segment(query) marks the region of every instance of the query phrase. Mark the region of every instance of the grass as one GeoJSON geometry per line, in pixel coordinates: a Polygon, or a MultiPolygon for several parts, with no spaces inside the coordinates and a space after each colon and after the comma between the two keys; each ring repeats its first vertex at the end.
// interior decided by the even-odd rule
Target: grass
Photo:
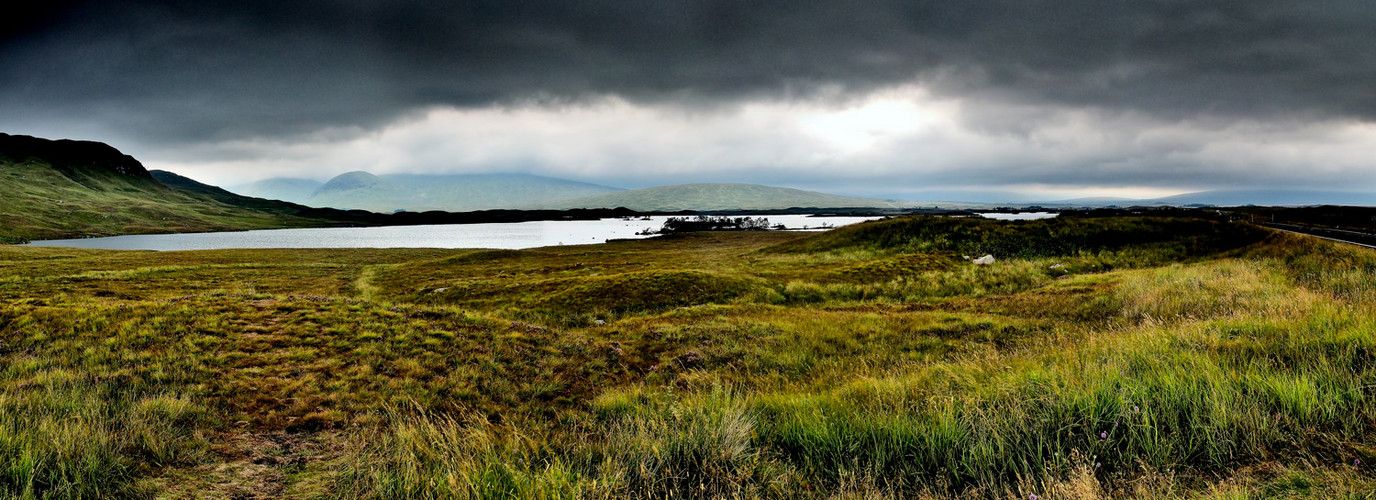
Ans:
{"type": "Polygon", "coordinates": [[[697,233],[643,241],[524,250],[363,250],[146,252],[0,247],[0,489],[9,496],[37,498],[123,498],[156,496],[332,498],[914,497],[1063,498],[1368,498],[1376,483],[1366,464],[1376,463],[1376,252],[1219,221],[1129,216],[1001,223],[969,219],[900,218],[815,234],[759,232],[697,233]],[[995,253],[994,266],[973,266],[961,255],[995,253]]]}
{"type": "Polygon", "coordinates": [[[133,389],[111,380],[93,380],[87,375],[66,370],[28,371],[22,363],[6,371],[7,378],[18,383],[9,384],[0,395],[0,491],[15,497],[129,497],[147,494],[133,480],[163,466],[196,460],[205,455],[208,442],[200,427],[208,425],[206,408],[181,394],[133,389]]]}

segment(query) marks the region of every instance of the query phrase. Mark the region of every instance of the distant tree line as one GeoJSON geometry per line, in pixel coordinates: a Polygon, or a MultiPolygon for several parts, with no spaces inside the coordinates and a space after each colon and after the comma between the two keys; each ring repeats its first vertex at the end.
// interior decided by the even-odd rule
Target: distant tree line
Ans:
{"type": "Polygon", "coordinates": [[[695,217],[671,217],[664,222],[659,233],[666,234],[684,232],[709,231],[765,230],[770,228],[768,219],[763,217],[736,217],[699,215],[695,217]]]}

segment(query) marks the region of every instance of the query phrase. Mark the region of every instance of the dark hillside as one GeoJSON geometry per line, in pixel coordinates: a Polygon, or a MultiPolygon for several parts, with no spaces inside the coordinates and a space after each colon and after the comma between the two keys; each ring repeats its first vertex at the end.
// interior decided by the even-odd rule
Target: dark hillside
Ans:
{"type": "Polygon", "coordinates": [[[106,144],[92,141],[60,140],[50,140],[28,136],[0,133],[0,162],[11,164],[30,162],[43,162],[71,181],[95,190],[110,189],[110,180],[155,189],[160,186],[139,161],[106,144]]]}
{"type": "Polygon", "coordinates": [[[173,182],[179,189],[172,189],[160,182],[135,159],[106,144],[86,141],[56,140],[0,134],[0,243],[14,243],[34,239],[48,239],[140,233],[186,232],[321,225],[328,223],[309,213],[282,206],[271,209],[267,205],[248,203],[215,193],[218,189],[202,185],[198,188],[190,186],[195,181],[173,182]]]}
{"type": "Polygon", "coordinates": [[[1181,255],[1204,255],[1241,247],[1261,240],[1266,234],[1264,230],[1248,224],[1187,217],[1138,216],[1109,218],[1064,216],[1051,219],[1020,221],[1002,221],[973,217],[906,216],[843,227],[803,240],[782,244],[766,250],[770,252],[793,253],[856,249],[902,252],[950,252],[972,256],[991,254],[999,258],[1031,258],[1117,250],[1131,246],[1151,246],[1179,251],[1181,255]]]}

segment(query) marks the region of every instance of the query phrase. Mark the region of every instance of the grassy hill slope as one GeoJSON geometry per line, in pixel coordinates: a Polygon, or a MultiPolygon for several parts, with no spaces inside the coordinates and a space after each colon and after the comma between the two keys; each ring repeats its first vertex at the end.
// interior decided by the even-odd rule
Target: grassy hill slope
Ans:
{"type": "Polygon", "coordinates": [[[605,194],[577,199],[556,204],[561,207],[574,208],[605,208],[624,207],[639,211],[716,210],[761,210],[795,208],[830,208],[863,207],[896,208],[900,203],[876,199],[840,196],[802,190],[749,184],[715,183],[701,183],[645,188],[605,194]]]}
{"type": "Polygon", "coordinates": [[[0,242],[13,243],[29,240],[140,233],[186,232],[319,225],[327,222],[295,213],[291,205],[261,200],[258,207],[238,205],[229,197],[216,198],[201,192],[170,188],[159,181],[136,160],[107,145],[95,142],[45,139],[0,134],[0,242]]]}

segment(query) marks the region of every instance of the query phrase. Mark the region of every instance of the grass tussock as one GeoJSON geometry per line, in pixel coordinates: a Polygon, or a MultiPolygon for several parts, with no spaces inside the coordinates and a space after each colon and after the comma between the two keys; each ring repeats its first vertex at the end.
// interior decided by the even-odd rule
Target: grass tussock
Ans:
{"type": "Polygon", "coordinates": [[[208,442],[202,429],[207,423],[208,411],[204,406],[183,395],[168,393],[140,393],[123,388],[117,382],[92,380],[80,374],[64,370],[42,371],[25,374],[22,383],[9,385],[0,392],[0,492],[10,497],[45,498],[86,498],[131,497],[148,493],[136,488],[134,479],[160,467],[193,463],[205,455],[208,442]]]}
{"type": "Polygon", "coordinates": [[[753,439],[756,423],[740,396],[718,389],[699,397],[686,400],[652,401],[649,407],[630,412],[604,402],[602,409],[611,416],[606,439],[600,450],[604,458],[598,474],[614,496],[646,498],[667,497],[703,498],[751,497],[763,495],[772,486],[771,465],[753,439]]]}
{"type": "Polygon", "coordinates": [[[542,449],[540,443],[522,434],[519,429],[491,424],[483,417],[472,415],[463,417],[425,412],[404,412],[388,410],[388,425],[376,431],[367,431],[356,440],[366,443],[351,459],[340,479],[341,495],[353,498],[395,499],[442,498],[575,498],[580,479],[542,449]]]}

